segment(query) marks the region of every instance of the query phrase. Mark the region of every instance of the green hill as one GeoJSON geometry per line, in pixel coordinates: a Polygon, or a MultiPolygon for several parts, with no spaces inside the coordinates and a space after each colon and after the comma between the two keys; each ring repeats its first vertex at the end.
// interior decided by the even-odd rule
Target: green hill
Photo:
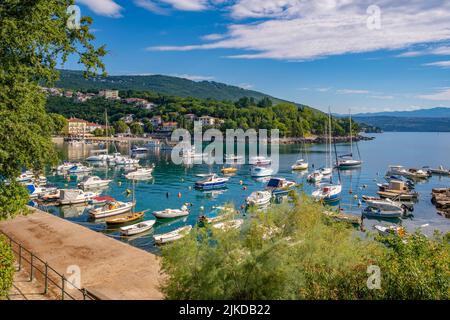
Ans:
{"type": "Polygon", "coordinates": [[[247,90],[239,87],[211,81],[202,81],[198,82],[182,78],[162,75],[128,75],[100,77],[85,79],[81,71],[61,70],[60,79],[56,85],[57,87],[76,90],[90,90],[111,89],[122,90],[151,91],[166,95],[182,97],[190,97],[202,99],[207,99],[236,101],[243,97],[252,97],[258,101],[265,97],[270,98],[274,103],[287,102],[262,93],[251,90],[247,90]]]}

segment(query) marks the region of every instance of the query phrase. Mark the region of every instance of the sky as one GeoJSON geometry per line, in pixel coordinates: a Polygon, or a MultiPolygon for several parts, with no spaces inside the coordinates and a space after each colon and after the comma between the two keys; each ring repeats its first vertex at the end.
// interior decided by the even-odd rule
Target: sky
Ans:
{"type": "MultiPolygon", "coordinates": [[[[165,74],[182,77],[197,81],[205,80],[221,82],[266,93],[276,97],[309,105],[325,111],[329,108],[336,113],[357,113],[417,109],[437,107],[450,107],[450,0],[357,0],[88,0],[75,0],[83,15],[94,17],[93,30],[98,45],[105,44],[109,53],[104,59],[109,75],[165,74]]],[[[81,69],[73,59],[63,67],[70,69],[81,69]]]]}

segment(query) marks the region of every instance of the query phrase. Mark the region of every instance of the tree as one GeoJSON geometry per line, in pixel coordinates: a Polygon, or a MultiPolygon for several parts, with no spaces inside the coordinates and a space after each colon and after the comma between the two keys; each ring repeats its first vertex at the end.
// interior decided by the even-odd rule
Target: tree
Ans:
{"type": "Polygon", "coordinates": [[[152,133],[154,131],[154,127],[151,121],[147,119],[146,118],[143,122],[144,126],[144,131],[147,133],[152,133]]]}
{"type": "Polygon", "coordinates": [[[128,125],[122,120],[118,120],[118,121],[114,123],[114,128],[117,133],[126,133],[129,129],[128,125]]]}
{"type": "Polygon", "coordinates": [[[1,67],[0,78],[0,155],[0,196],[4,201],[0,201],[0,218],[16,214],[24,208],[24,196],[23,187],[17,184],[15,179],[24,167],[36,171],[42,170],[48,163],[54,163],[56,158],[51,138],[53,128],[51,118],[45,111],[46,97],[38,84],[50,85],[59,77],[56,68],[58,62],[65,62],[69,56],[78,56],[79,62],[86,67],[85,76],[93,75],[99,68],[103,70],[104,66],[99,59],[106,54],[104,47],[95,48],[91,41],[95,38],[88,30],[93,20],[85,17],[81,19],[79,28],[68,28],[68,20],[69,16],[66,12],[68,6],[73,4],[73,0],[37,0],[33,1],[3,0],[0,4],[0,63],[1,67]],[[1,197],[9,194],[14,194],[9,199],[1,197]],[[13,210],[5,213],[4,207],[13,210]]]}
{"type": "Polygon", "coordinates": [[[144,134],[144,130],[141,124],[137,122],[132,122],[130,126],[131,133],[134,135],[136,135],[140,136],[144,134]]]}
{"type": "Polygon", "coordinates": [[[65,117],[61,115],[54,113],[50,113],[52,114],[49,114],[52,120],[53,128],[52,133],[56,135],[65,134],[67,134],[68,127],[68,123],[65,117]]]}
{"type": "Polygon", "coordinates": [[[13,282],[13,277],[15,268],[14,263],[14,255],[12,249],[9,244],[6,237],[0,234],[0,300],[7,298],[8,294],[13,282]]]}
{"type": "Polygon", "coordinates": [[[263,108],[267,108],[272,107],[272,100],[270,98],[266,97],[265,97],[259,101],[257,105],[258,107],[263,108]]]}

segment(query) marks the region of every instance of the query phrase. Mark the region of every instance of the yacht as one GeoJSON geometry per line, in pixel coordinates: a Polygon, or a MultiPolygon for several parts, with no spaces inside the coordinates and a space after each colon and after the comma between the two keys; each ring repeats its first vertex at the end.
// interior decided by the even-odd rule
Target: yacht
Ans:
{"type": "Polygon", "coordinates": [[[98,192],[84,192],[83,190],[77,189],[61,189],[60,192],[60,204],[63,205],[70,205],[84,203],[88,203],[98,196],[98,192]]]}
{"type": "Polygon", "coordinates": [[[270,203],[272,197],[272,193],[268,191],[255,191],[246,199],[247,205],[252,206],[250,205],[257,206],[264,206],[270,203]]]}
{"type": "MultiPolygon", "coordinates": [[[[353,159],[353,141],[352,122],[351,113],[349,113],[349,122],[350,144],[350,154],[341,156],[337,161],[336,166],[337,168],[342,169],[348,169],[357,168],[361,166],[363,162],[361,160],[353,159]]],[[[359,153],[359,147],[358,149],[358,155],[359,153]]]]}
{"type": "Polygon", "coordinates": [[[213,174],[204,179],[199,181],[195,183],[195,188],[202,190],[207,190],[225,188],[226,184],[229,180],[229,178],[223,177],[218,177],[217,175],[213,174]]]}
{"type": "Polygon", "coordinates": [[[100,178],[97,176],[93,176],[91,177],[85,177],[83,180],[83,181],[78,184],[78,187],[84,190],[94,188],[100,188],[108,186],[111,182],[113,180],[104,180],[100,178]]]}
{"type": "Polygon", "coordinates": [[[308,162],[303,159],[299,159],[301,160],[297,160],[295,164],[291,166],[291,169],[294,170],[300,170],[298,171],[308,170],[309,165],[308,162]]]}
{"type": "Polygon", "coordinates": [[[121,214],[126,213],[132,210],[133,206],[133,202],[128,202],[113,201],[106,203],[104,206],[90,209],[89,212],[90,216],[96,219],[109,217],[121,214]]]}
{"type": "Polygon", "coordinates": [[[342,185],[338,184],[337,185],[331,184],[321,184],[317,190],[313,191],[312,196],[315,200],[319,201],[323,201],[327,203],[339,201],[341,198],[342,189],[342,185]]]}
{"type": "Polygon", "coordinates": [[[271,159],[269,159],[263,156],[254,156],[256,157],[251,157],[249,160],[249,164],[258,166],[265,165],[270,165],[271,163],[271,159]]]}
{"type": "Polygon", "coordinates": [[[269,167],[253,166],[251,169],[251,176],[254,177],[262,177],[271,176],[274,172],[272,171],[274,170],[269,167]]]}
{"type": "Polygon", "coordinates": [[[89,173],[92,172],[92,168],[82,165],[75,165],[67,171],[70,174],[89,173]]]}

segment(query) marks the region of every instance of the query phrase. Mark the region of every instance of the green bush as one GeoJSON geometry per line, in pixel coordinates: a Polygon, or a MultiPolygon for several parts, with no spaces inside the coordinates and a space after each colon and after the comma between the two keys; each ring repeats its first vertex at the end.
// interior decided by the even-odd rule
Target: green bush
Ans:
{"type": "Polygon", "coordinates": [[[2,235],[0,235],[0,300],[7,298],[10,287],[11,288],[13,281],[13,277],[15,269],[14,268],[14,255],[7,239],[2,235]]]}

